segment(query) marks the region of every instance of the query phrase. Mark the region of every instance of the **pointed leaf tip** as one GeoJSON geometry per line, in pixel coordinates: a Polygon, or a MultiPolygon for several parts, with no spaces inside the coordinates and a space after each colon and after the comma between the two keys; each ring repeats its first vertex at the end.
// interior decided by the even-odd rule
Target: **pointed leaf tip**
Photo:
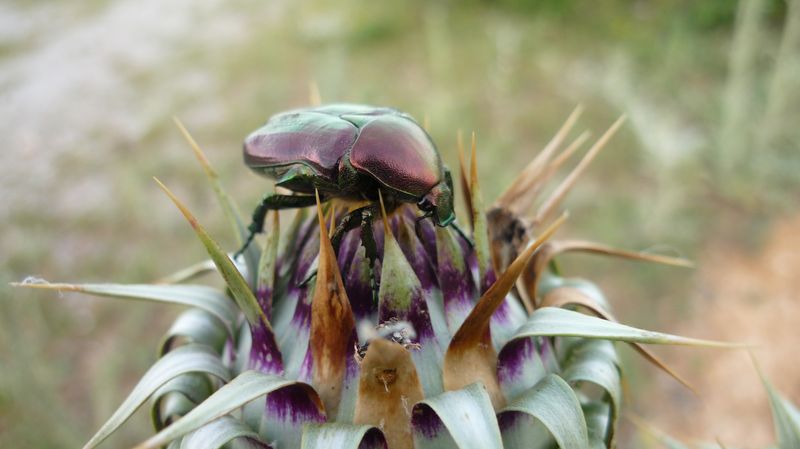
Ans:
{"type": "Polygon", "coordinates": [[[582,113],[583,109],[582,105],[578,104],[555,134],[538,155],[532,159],[530,163],[525,167],[509,186],[498,198],[495,203],[496,206],[502,208],[511,208],[518,203],[523,203],[532,202],[538,189],[537,185],[543,182],[543,175],[553,154],[560,146],[582,113]],[[526,192],[533,192],[533,194],[524,199],[526,192]]]}
{"type": "Polygon", "coordinates": [[[333,247],[330,241],[317,191],[317,212],[319,221],[320,243],[316,284],[311,305],[311,326],[309,344],[313,361],[312,366],[313,385],[317,388],[330,416],[335,416],[340,402],[347,361],[352,355],[354,342],[355,322],[349,299],[345,290],[333,247]]]}
{"type": "Polygon", "coordinates": [[[469,342],[475,342],[482,334],[485,328],[489,323],[491,316],[514,285],[517,279],[528,262],[537,249],[555,233],[568,217],[569,213],[565,212],[556,220],[532,243],[523,251],[517,257],[508,268],[483,295],[454,337],[451,346],[469,342]]]}
{"type": "Polygon", "coordinates": [[[575,184],[578,179],[597,155],[606,145],[625,121],[625,116],[623,115],[617,119],[587,152],[578,164],[573,170],[562,182],[544,202],[539,208],[532,222],[532,227],[544,221],[556,208],[575,184]]]}
{"type": "Polygon", "coordinates": [[[464,200],[468,216],[470,223],[470,227],[474,229],[474,224],[472,198],[470,183],[468,177],[469,172],[466,165],[464,151],[464,147],[462,130],[459,129],[457,133],[457,148],[460,168],[459,173],[460,182],[462,190],[462,196],[464,200]]]}
{"type": "Polygon", "coordinates": [[[472,135],[472,142],[470,192],[471,196],[473,232],[473,241],[475,253],[478,265],[479,279],[479,283],[482,293],[488,283],[489,274],[491,270],[491,255],[489,243],[488,223],[478,179],[476,134],[473,130],[472,135]]]}
{"type": "Polygon", "coordinates": [[[470,175],[470,184],[471,189],[477,189],[478,178],[477,163],[477,148],[476,135],[475,131],[472,131],[471,138],[471,152],[470,175]]]}
{"type": "Polygon", "coordinates": [[[219,177],[211,165],[205,154],[184,125],[176,116],[173,116],[173,121],[193,151],[196,157],[209,178],[216,179],[219,177]]]}
{"type": "Polygon", "coordinates": [[[178,208],[195,231],[232,293],[237,304],[244,314],[251,326],[257,326],[262,327],[271,333],[271,327],[267,318],[257,301],[245,279],[228,256],[211,237],[182,202],[159,180],[155,177],[153,178],[178,208]]]}
{"type": "Polygon", "coordinates": [[[558,228],[566,220],[567,214],[563,213],[561,217],[548,227],[535,242],[531,243],[483,295],[455,334],[446,352],[443,376],[445,388],[452,391],[479,380],[485,385],[495,407],[498,408],[504,406],[505,400],[496,376],[497,355],[491,344],[489,330],[490,319],[510,291],[519,276],[533,254],[558,228]]]}
{"type": "Polygon", "coordinates": [[[321,203],[318,189],[315,188],[315,194],[317,210],[318,221],[321,235],[327,238],[329,237],[326,227],[325,223],[326,223],[323,212],[321,203]]]}
{"type": "MultiPolygon", "coordinates": [[[[173,117],[174,122],[194,153],[209,181],[226,218],[230,225],[237,240],[238,244],[242,245],[249,236],[249,231],[243,221],[237,205],[233,199],[227,194],[218,175],[203,151],[182,123],[177,117],[173,117]]],[[[258,247],[254,245],[249,245],[244,254],[248,269],[251,278],[250,282],[255,285],[255,275],[257,270],[257,266],[260,256],[258,247]]]]}

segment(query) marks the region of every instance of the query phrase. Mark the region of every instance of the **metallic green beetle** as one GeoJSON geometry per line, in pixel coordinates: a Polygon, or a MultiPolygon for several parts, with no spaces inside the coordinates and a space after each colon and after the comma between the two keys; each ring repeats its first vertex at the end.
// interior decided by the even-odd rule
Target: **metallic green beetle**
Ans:
{"type": "Polygon", "coordinates": [[[265,125],[248,136],[244,143],[244,159],[248,167],[277,181],[277,185],[293,191],[295,195],[267,194],[253,213],[249,237],[237,255],[247,247],[255,233],[262,232],[265,214],[270,210],[304,207],[315,204],[314,191],[318,190],[323,201],[335,198],[370,201],[368,205],[352,211],[343,217],[331,238],[336,252],[345,232],[360,226],[362,230],[362,241],[371,260],[375,259],[375,244],[372,235],[372,217],[379,215],[378,197],[379,191],[389,212],[404,203],[416,203],[424,215],[419,219],[430,217],[436,225],[443,227],[453,224],[454,218],[452,178],[429,136],[410,115],[390,108],[350,104],[336,104],[319,107],[294,110],[274,115],[265,125]]]}

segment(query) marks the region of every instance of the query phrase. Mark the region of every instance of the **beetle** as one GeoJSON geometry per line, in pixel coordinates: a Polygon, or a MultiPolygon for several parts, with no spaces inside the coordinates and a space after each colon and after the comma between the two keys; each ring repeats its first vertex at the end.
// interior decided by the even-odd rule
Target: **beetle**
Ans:
{"type": "Polygon", "coordinates": [[[262,231],[265,217],[269,210],[306,207],[315,204],[315,191],[319,192],[322,202],[336,198],[369,202],[366,206],[355,209],[344,216],[331,237],[335,253],[346,231],[361,227],[362,242],[372,266],[377,256],[372,230],[372,219],[380,214],[378,200],[380,194],[388,212],[405,203],[415,203],[424,214],[418,219],[431,218],[435,225],[442,227],[454,224],[453,187],[452,178],[429,135],[410,115],[391,108],[352,104],[333,104],[324,106],[292,110],[272,116],[265,125],[250,134],[244,141],[243,149],[245,164],[257,173],[275,179],[276,185],[291,190],[294,194],[266,194],[254,210],[247,240],[237,254],[241,254],[252,240],[254,235],[262,231]]]}

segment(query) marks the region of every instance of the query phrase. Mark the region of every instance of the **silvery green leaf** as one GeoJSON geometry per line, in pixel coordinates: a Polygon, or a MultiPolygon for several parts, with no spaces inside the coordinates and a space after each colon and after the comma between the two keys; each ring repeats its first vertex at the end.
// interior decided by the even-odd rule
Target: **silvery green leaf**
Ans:
{"type": "Polygon", "coordinates": [[[625,341],[631,341],[641,343],[701,346],[726,348],[743,347],[741,344],[721,342],[690,338],[639,329],[618,323],[561,308],[549,307],[543,307],[535,311],[524,325],[517,332],[514,338],[522,338],[540,336],[566,336],[625,341]]]}
{"type": "Polygon", "coordinates": [[[234,440],[239,439],[246,440],[241,442],[252,448],[257,448],[270,449],[269,445],[261,441],[257,433],[238,420],[229,416],[224,416],[201,427],[183,438],[180,449],[219,449],[234,440]]]}
{"type": "MultiPolygon", "coordinates": [[[[219,177],[202,150],[187,130],[179,120],[175,118],[175,123],[189,144],[205,173],[209,182],[212,187],[225,216],[232,228],[237,241],[238,245],[242,245],[246,240],[249,235],[249,231],[234,200],[229,196],[223,187],[219,177]]],[[[257,271],[257,265],[260,258],[260,248],[256,245],[249,245],[244,254],[251,285],[255,285],[255,274],[257,271]]]]}
{"type": "Polygon", "coordinates": [[[503,449],[501,434],[490,398],[484,386],[479,383],[474,383],[461,390],[450,391],[422,401],[414,406],[412,414],[412,433],[416,449],[503,449]]]}
{"type": "Polygon", "coordinates": [[[612,408],[606,412],[606,417],[611,419],[600,436],[609,443],[613,442],[616,421],[620,415],[620,410],[622,398],[622,389],[619,369],[617,364],[616,353],[612,343],[606,340],[583,340],[578,344],[573,346],[564,364],[563,378],[576,388],[580,389],[582,383],[588,382],[599,387],[608,395],[612,408]]]}
{"type": "MultiPolygon", "coordinates": [[[[237,304],[251,326],[260,326],[271,331],[269,323],[259,305],[248,283],[234,263],[202,226],[183,203],[170,191],[160,181],[156,180],[161,188],[167,194],[189,223],[216,266],[237,304]]],[[[258,269],[253,265],[254,269],[250,273],[254,275],[258,269]]],[[[257,264],[257,257],[253,263],[257,264]]]]}
{"type": "Polygon", "coordinates": [[[218,289],[200,285],[164,285],[142,284],[80,284],[58,283],[38,283],[32,284],[22,283],[13,285],[29,288],[34,288],[64,291],[71,291],[107,297],[158,302],[195,307],[206,311],[219,318],[231,336],[238,312],[236,305],[218,289]]]}
{"type": "Polygon", "coordinates": [[[365,425],[355,425],[330,423],[331,424],[310,424],[305,426],[302,439],[301,449],[327,449],[331,448],[342,449],[385,449],[387,445],[382,433],[377,428],[365,425]]]}
{"type": "Polygon", "coordinates": [[[187,373],[174,378],[159,388],[151,397],[151,417],[155,428],[159,430],[164,427],[169,419],[173,416],[181,416],[190,410],[197,404],[201,402],[211,395],[215,388],[214,384],[209,377],[201,373],[187,373]],[[175,413],[175,407],[179,405],[173,402],[180,401],[181,396],[186,402],[188,408],[182,407],[183,412],[179,413],[175,413]],[[169,401],[173,403],[169,405],[163,403],[169,401]],[[171,407],[172,411],[168,411],[171,407]]]}
{"type": "Polygon", "coordinates": [[[611,406],[608,402],[594,401],[582,403],[582,409],[586,422],[590,443],[590,447],[594,447],[596,441],[600,443],[600,447],[604,448],[609,447],[615,447],[614,443],[607,444],[609,429],[612,423],[610,418],[611,412],[611,406]]]}
{"type": "Polygon", "coordinates": [[[790,402],[779,393],[759,368],[759,374],[768,393],[778,447],[780,449],[791,449],[800,448],[800,411],[790,402]]]}
{"type": "Polygon", "coordinates": [[[154,448],[162,446],[199,428],[204,425],[240,408],[249,402],[269,393],[288,387],[296,386],[301,387],[321,411],[321,403],[318,397],[311,387],[295,381],[291,381],[275,375],[264,374],[254,371],[245,371],[221,388],[186,415],[138,446],[137,449],[154,448]]]}
{"type": "Polygon", "coordinates": [[[197,372],[210,374],[224,381],[228,379],[229,374],[227,368],[223,366],[217,354],[211,349],[201,345],[187,345],[170,352],[156,362],[142,378],[133,390],[120,406],[83,448],[86,449],[95,447],[119,427],[157,390],[164,384],[182,374],[197,372]]]}
{"type": "Polygon", "coordinates": [[[216,272],[216,267],[212,260],[208,259],[191,265],[161,278],[154,283],[159,284],[179,284],[211,272],[216,272]]]}
{"type": "Polygon", "coordinates": [[[163,356],[167,352],[174,346],[181,343],[192,343],[203,344],[212,348],[221,353],[224,344],[229,336],[223,323],[219,319],[207,312],[201,309],[193,308],[182,313],[174,322],[162,340],[161,347],[159,354],[163,356]]]}
{"type": "MultiPolygon", "coordinates": [[[[508,420],[506,414],[524,414],[536,419],[546,428],[558,444],[561,449],[584,449],[589,447],[588,431],[580,403],[571,387],[562,379],[556,375],[550,373],[531,389],[503,409],[500,415],[502,421],[508,420]]],[[[517,438],[515,442],[507,441],[506,449],[523,449],[529,446],[530,439],[517,438]]],[[[509,427],[516,426],[530,427],[532,423],[529,419],[513,421],[509,427]]]]}

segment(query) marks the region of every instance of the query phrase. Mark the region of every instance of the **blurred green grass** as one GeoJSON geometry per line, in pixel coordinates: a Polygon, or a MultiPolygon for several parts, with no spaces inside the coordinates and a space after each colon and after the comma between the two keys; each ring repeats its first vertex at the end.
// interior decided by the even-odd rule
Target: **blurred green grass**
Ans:
{"type": "MultiPolygon", "coordinates": [[[[307,104],[309,83],[317,82],[324,102],[345,101],[391,105],[431,121],[431,132],[449,166],[456,167],[455,130],[477,131],[481,179],[487,202],[496,197],[525,163],[541,149],[578,102],[587,108],[578,128],[592,130],[595,138],[622,113],[630,121],[593,165],[565,203],[573,214],[565,234],[636,250],[656,246],[692,258],[713,238],[756,249],[770,220],[798,212],[800,88],[797,2],[755,0],[746,6],[727,1],[692,2],[570,1],[369,2],[346,1],[254,2],[135,2],[119,0],[74,5],[17,1],[0,8],[0,21],[16,24],[0,36],[0,81],[10,103],[0,107],[6,170],[0,189],[5,205],[0,295],[0,447],[74,447],[80,445],[115,407],[155,357],[155,344],[176,311],[143,304],[121,304],[81,297],[12,290],[5,285],[32,275],[55,281],[146,282],[203,258],[203,249],[150,179],[157,175],[186,202],[213,234],[232,248],[233,242],[200,170],[169,117],[180,117],[207,153],[243,210],[252,207],[270,184],[242,167],[240,140],[275,112],[307,104]]],[[[570,255],[563,260],[566,271],[599,281],[624,321],[669,330],[669,320],[682,317],[692,278],[691,272],[570,255]],[[656,302],[665,315],[652,314],[656,302]]],[[[147,433],[147,418],[141,413],[108,446],[132,445],[147,433]]],[[[647,380],[634,367],[630,379],[634,389],[647,387],[647,380]]]]}

